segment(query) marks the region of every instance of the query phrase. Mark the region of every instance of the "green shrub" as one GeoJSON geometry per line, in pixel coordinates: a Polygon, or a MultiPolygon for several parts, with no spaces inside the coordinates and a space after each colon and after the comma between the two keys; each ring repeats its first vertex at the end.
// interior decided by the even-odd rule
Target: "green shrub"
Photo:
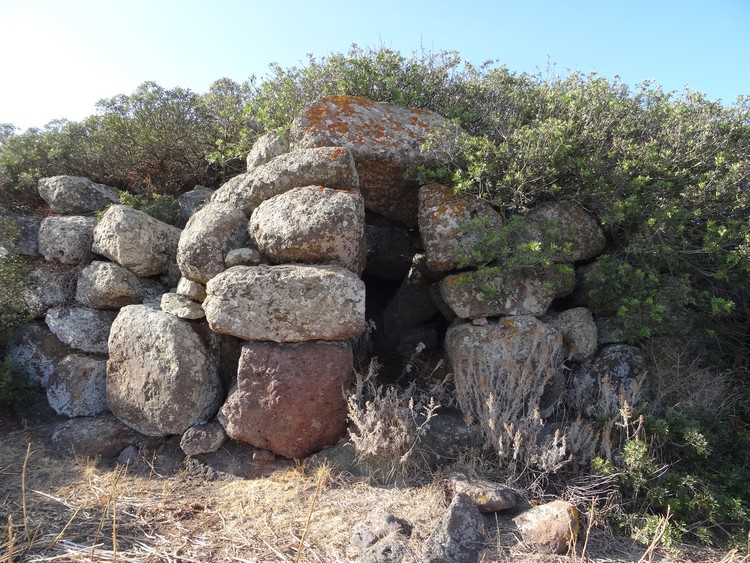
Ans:
{"type": "Polygon", "coordinates": [[[121,192],[119,200],[122,204],[144,212],[161,221],[171,225],[176,225],[181,221],[179,199],[173,196],[154,194],[149,195],[151,196],[138,195],[125,192],[121,192]]]}

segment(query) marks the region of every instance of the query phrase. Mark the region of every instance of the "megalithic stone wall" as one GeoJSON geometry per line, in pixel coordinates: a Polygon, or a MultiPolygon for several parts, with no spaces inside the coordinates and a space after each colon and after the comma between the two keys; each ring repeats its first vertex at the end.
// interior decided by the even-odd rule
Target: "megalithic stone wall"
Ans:
{"type": "MultiPolygon", "coordinates": [[[[460,261],[478,241],[465,225],[477,216],[499,229],[505,219],[486,202],[455,194],[443,185],[420,186],[404,178],[405,171],[419,164],[440,164],[463,133],[440,115],[347,96],[334,96],[309,105],[294,121],[287,139],[270,133],[260,138],[248,157],[248,169],[211,194],[202,186],[186,195],[181,208],[195,210],[182,230],[117,203],[117,191],[82,178],[62,176],[40,180],[39,191],[55,214],[47,219],[15,218],[23,240],[9,241],[7,250],[32,256],[27,302],[39,320],[20,332],[9,353],[26,367],[30,380],[46,386],[55,411],[66,416],[91,415],[109,409],[128,427],[148,436],[199,435],[216,416],[229,437],[287,457],[302,458],[336,442],[347,429],[345,394],[353,368],[351,339],[366,330],[365,284],[360,277],[400,284],[375,311],[386,348],[406,357],[416,344],[437,347],[450,322],[449,353],[459,388],[471,374],[467,366],[497,363],[497,347],[476,345],[466,359],[456,338],[464,326],[500,326],[507,315],[535,316],[548,332],[562,335],[563,355],[594,380],[599,365],[612,369],[610,362],[597,362],[597,330],[590,313],[583,307],[547,314],[554,299],[575,293],[574,267],[602,252],[606,240],[596,220],[573,202],[547,202],[525,216],[525,236],[533,242],[553,230],[562,250],[552,261],[565,265],[526,279],[506,275],[501,263],[492,273],[474,273],[479,261],[460,261]],[[421,144],[430,138],[429,151],[421,144]]],[[[197,455],[203,442],[216,450],[222,441],[186,439],[187,452],[197,455]]]]}

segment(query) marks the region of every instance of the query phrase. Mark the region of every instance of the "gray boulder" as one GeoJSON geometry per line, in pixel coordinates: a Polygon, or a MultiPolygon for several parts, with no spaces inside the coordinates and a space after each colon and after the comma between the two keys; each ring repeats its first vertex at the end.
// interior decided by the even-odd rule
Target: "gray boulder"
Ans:
{"type": "Polygon", "coordinates": [[[93,251],[106,257],[141,277],[145,277],[168,273],[170,264],[176,261],[177,248],[181,230],[162,222],[143,212],[121,205],[113,205],[104,214],[94,230],[93,251]]]}
{"type": "Polygon", "coordinates": [[[106,359],[76,354],[65,356],[57,366],[49,381],[47,388],[47,396],[49,404],[57,414],[69,417],[93,416],[107,411],[106,396],[106,359]]]}
{"type": "Polygon", "coordinates": [[[487,513],[510,510],[516,508],[521,502],[520,496],[509,488],[500,484],[480,479],[469,479],[465,474],[454,470],[447,477],[446,488],[451,497],[462,493],[467,495],[476,506],[480,513],[487,513]]]}
{"type": "Polygon", "coordinates": [[[26,307],[34,318],[43,317],[50,308],[71,303],[75,296],[78,267],[74,265],[64,265],[57,262],[35,261],[29,265],[28,278],[28,284],[24,291],[23,298],[26,307]]]}
{"type": "Polygon", "coordinates": [[[109,413],[93,417],[80,418],[63,422],[56,427],[51,436],[51,443],[55,452],[68,457],[94,458],[98,456],[106,458],[115,458],[128,446],[141,443],[145,438],[122,423],[109,413]]]}
{"type": "Polygon", "coordinates": [[[350,342],[328,342],[318,341],[298,344],[277,344],[269,342],[246,342],[242,347],[236,383],[219,413],[218,418],[231,438],[249,443],[254,446],[286,457],[300,459],[335,443],[347,432],[347,406],[342,390],[348,386],[351,377],[353,357],[350,342]]]}
{"type": "Polygon", "coordinates": [[[554,299],[569,294],[575,286],[575,274],[572,268],[554,265],[545,269],[544,273],[537,273],[478,271],[447,276],[440,283],[440,294],[447,305],[461,318],[468,319],[508,315],[528,315],[543,316],[554,299]]]}
{"type": "Polygon", "coordinates": [[[93,230],[97,220],[92,217],[71,216],[65,217],[46,217],[41,223],[39,230],[39,251],[47,261],[55,261],[65,264],[78,264],[90,262],[93,257],[91,250],[93,239],[93,230]]]}
{"type": "Polygon", "coordinates": [[[485,425],[495,418],[512,421],[527,416],[527,410],[538,406],[546,385],[555,378],[562,366],[564,352],[562,335],[557,329],[530,316],[504,317],[480,327],[469,323],[455,324],[446,332],[445,351],[454,374],[457,401],[465,415],[471,416],[485,425]],[[492,395],[493,405],[487,402],[492,395]]]}
{"type": "Polygon", "coordinates": [[[581,362],[593,356],[597,352],[598,334],[597,326],[590,311],[583,307],[568,309],[545,320],[562,332],[568,358],[577,362],[581,362]]]}
{"type": "Polygon", "coordinates": [[[177,253],[177,262],[183,277],[204,284],[212,278],[225,270],[225,256],[230,250],[244,246],[247,239],[247,218],[242,211],[229,204],[211,202],[191,217],[179,238],[177,253]]]}
{"type": "Polygon", "coordinates": [[[404,179],[406,170],[424,164],[429,165],[447,161],[452,147],[461,131],[448,120],[433,112],[417,109],[408,109],[394,105],[350,96],[330,96],[308,106],[293,120],[290,133],[290,145],[293,150],[315,147],[344,147],[350,150],[354,157],[366,208],[388,218],[413,226],[417,225],[417,183],[404,179]],[[429,138],[429,148],[424,148],[429,138]]]}
{"type": "Polygon", "coordinates": [[[449,507],[424,545],[422,562],[431,563],[472,563],[478,561],[480,553],[485,547],[487,528],[485,520],[467,494],[459,493],[453,499],[449,507]]]}
{"type": "Polygon", "coordinates": [[[234,179],[222,186],[212,197],[213,202],[228,203],[244,211],[248,217],[253,210],[264,201],[298,187],[317,185],[335,189],[359,192],[359,181],[350,150],[333,146],[326,147],[295,151],[281,155],[254,169],[238,179],[234,179]]]}
{"type": "Polygon", "coordinates": [[[19,328],[8,344],[7,355],[13,363],[25,372],[26,379],[31,386],[39,386],[46,387],[49,379],[55,370],[55,366],[66,356],[70,353],[70,349],[57,338],[44,324],[35,322],[19,328]]]}
{"type": "Polygon", "coordinates": [[[558,201],[539,204],[526,215],[526,239],[554,244],[555,248],[551,253],[551,259],[557,262],[571,262],[593,258],[603,251],[606,241],[604,233],[596,220],[576,203],[571,201],[558,201]]]}
{"type": "Polygon", "coordinates": [[[75,349],[94,354],[107,354],[108,350],[107,342],[111,327],[116,315],[115,311],[106,311],[77,306],[68,308],[56,307],[49,310],[45,318],[46,323],[49,328],[62,342],[75,349]]]}
{"type": "Polygon", "coordinates": [[[84,306],[96,309],[118,309],[127,305],[139,303],[141,299],[140,295],[141,287],[138,278],[131,272],[111,262],[94,261],[79,273],[76,292],[76,300],[84,306]]]}
{"type": "Polygon", "coordinates": [[[289,151],[289,144],[288,140],[274,132],[268,132],[258,138],[253,145],[247,157],[247,170],[249,171],[289,151]]]}
{"type": "Polygon", "coordinates": [[[180,211],[180,224],[184,226],[192,216],[209,202],[215,190],[202,186],[197,186],[192,190],[180,195],[178,199],[178,203],[180,211]]]}
{"type": "Polygon", "coordinates": [[[207,297],[203,304],[208,322],[212,330],[247,340],[270,340],[276,342],[297,342],[309,340],[340,340],[361,334],[365,327],[365,285],[356,275],[338,266],[280,265],[282,266],[233,267],[212,279],[207,285],[207,297]]]}
{"type": "Polygon", "coordinates": [[[229,251],[225,258],[225,264],[228,269],[234,266],[255,266],[263,264],[268,264],[268,260],[264,257],[258,249],[253,247],[244,247],[229,251]]]}
{"type": "Polygon", "coordinates": [[[0,215],[0,256],[14,254],[29,256],[34,256],[39,255],[38,236],[41,220],[40,218],[20,215],[13,213],[0,215]]]}
{"type": "Polygon", "coordinates": [[[128,426],[148,436],[163,436],[182,433],[194,424],[205,422],[214,415],[220,406],[222,386],[218,376],[216,360],[210,355],[201,339],[188,322],[163,312],[141,305],[132,305],[122,309],[113,324],[109,342],[109,360],[107,364],[107,402],[111,411],[128,426]]]}
{"type": "Polygon", "coordinates": [[[38,192],[49,206],[53,212],[63,214],[82,214],[93,213],[104,209],[109,205],[119,202],[119,191],[111,187],[95,183],[87,178],[74,176],[55,176],[40,179],[38,183],[38,192]]]}
{"type": "Polygon", "coordinates": [[[348,269],[359,275],[364,267],[364,230],[365,212],[361,195],[354,192],[332,189],[319,186],[309,186],[293,189],[263,202],[253,211],[249,228],[250,235],[262,253],[276,263],[287,263],[296,262],[318,264],[336,264],[348,269]]]}
{"type": "Polygon", "coordinates": [[[419,208],[418,221],[429,269],[438,272],[446,272],[457,269],[463,260],[463,267],[479,265],[481,259],[473,256],[480,239],[476,231],[469,228],[471,221],[483,221],[483,228],[496,229],[502,225],[502,218],[487,201],[469,195],[456,195],[450,187],[434,184],[421,187],[419,191],[419,208]]]}

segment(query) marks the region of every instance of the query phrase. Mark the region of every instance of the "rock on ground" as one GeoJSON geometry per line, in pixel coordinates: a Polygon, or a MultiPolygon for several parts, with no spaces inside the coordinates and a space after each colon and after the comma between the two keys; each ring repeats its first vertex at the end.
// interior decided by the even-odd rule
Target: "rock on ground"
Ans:
{"type": "Polygon", "coordinates": [[[24,371],[29,385],[46,387],[49,379],[54,372],[56,366],[64,357],[70,353],[70,349],[64,344],[42,323],[34,322],[19,328],[8,343],[7,356],[24,371]]]}
{"type": "Polygon", "coordinates": [[[196,320],[205,317],[205,313],[199,303],[187,297],[173,293],[164,293],[161,298],[161,310],[182,319],[196,320]]]}
{"type": "Polygon", "coordinates": [[[475,505],[466,494],[459,493],[453,499],[448,509],[424,544],[423,553],[423,561],[430,563],[438,563],[457,562],[468,563],[478,561],[480,553],[485,548],[486,523],[475,505]]]}
{"type": "Polygon", "coordinates": [[[230,437],[289,458],[300,459],[335,443],[347,432],[347,408],[343,390],[348,386],[352,371],[353,359],[350,342],[331,342],[317,341],[298,344],[277,344],[269,342],[246,342],[242,348],[236,384],[217,416],[230,437]]]}
{"type": "Polygon", "coordinates": [[[258,138],[253,145],[246,159],[247,167],[248,171],[265,163],[289,151],[289,144],[288,140],[274,132],[268,132],[258,138]]]}
{"type": "Polygon", "coordinates": [[[180,446],[184,453],[189,456],[192,456],[215,452],[220,448],[227,438],[226,433],[220,423],[214,421],[204,424],[194,425],[187,429],[181,437],[180,446]]]}
{"type": "Polygon", "coordinates": [[[148,436],[163,436],[182,433],[192,425],[209,420],[216,412],[220,404],[222,388],[217,371],[217,362],[208,352],[204,343],[188,322],[158,310],[141,305],[132,305],[122,309],[113,324],[109,342],[110,355],[107,365],[107,402],[113,413],[127,425],[148,436]]]}
{"type": "Polygon", "coordinates": [[[560,554],[560,555],[568,553],[571,547],[575,545],[579,528],[579,521],[578,512],[574,506],[566,501],[558,500],[546,504],[535,506],[513,519],[524,543],[534,548],[537,553],[560,554]]]}

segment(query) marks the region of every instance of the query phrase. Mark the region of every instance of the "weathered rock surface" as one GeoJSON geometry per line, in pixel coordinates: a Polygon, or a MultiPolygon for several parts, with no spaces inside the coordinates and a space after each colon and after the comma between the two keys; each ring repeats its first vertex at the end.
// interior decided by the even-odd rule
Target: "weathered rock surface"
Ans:
{"type": "Polygon", "coordinates": [[[185,225],[192,215],[193,215],[207,204],[210,200],[215,190],[199,185],[190,191],[180,195],[178,199],[178,203],[180,211],[180,224],[185,225]]]}
{"type": "Polygon", "coordinates": [[[478,233],[468,228],[472,220],[481,221],[484,228],[493,229],[502,226],[502,218],[487,201],[469,195],[456,195],[450,187],[434,184],[421,187],[419,191],[419,209],[418,220],[420,232],[424,245],[427,264],[430,269],[437,272],[446,272],[457,269],[463,260],[463,266],[477,266],[481,259],[472,259],[472,255],[480,240],[478,233]]]}
{"type": "Polygon", "coordinates": [[[263,202],[253,211],[249,228],[250,235],[262,253],[276,263],[287,263],[296,262],[316,264],[336,264],[348,269],[359,275],[364,267],[363,256],[365,211],[361,195],[352,191],[336,190],[319,186],[309,186],[293,189],[263,202]]]}
{"type": "Polygon", "coordinates": [[[244,247],[229,251],[225,258],[225,264],[228,269],[234,266],[255,266],[263,264],[268,264],[268,260],[262,255],[258,249],[250,247],[244,247]]]}
{"type": "Polygon", "coordinates": [[[57,414],[69,417],[93,416],[107,411],[106,396],[106,359],[76,354],[71,354],[62,359],[51,376],[47,388],[47,396],[49,404],[57,414]]]}
{"type": "Polygon", "coordinates": [[[66,421],[57,426],[51,437],[51,441],[54,451],[67,456],[116,458],[122,450],[131,445],[140,443],[144,437],[125,425],[110,414],[105,414],[94,417],[80,418],[73,420],[66,421]]]}
{"type": "Polygon", "coordinates": [[[589,416],[599,413],[599,409],[609,404],[618,404],[618,398],[622,393],[631,406],[637,406],[640,395],[640,385],[645,374],[645,360],[641,350],[633,346],[622,344],[613,344],[602,347],[594,357],[585,362],[572,373],[571,385],[566,397],[567,402],[575,409],[589,416]],[[602,396],[602,392],[610,397],[602,396]]]}
{"type": "Polygon", "coordinates": [[[365,228],[365,234],[367,254],[364,273],[371,276],[390,281],[400,281],[405,278],[411,267],[413,258],[416,252],[414,241],[414,236],[408,229],[391,226],[368,225],[365,228]]]}
{"type": "Polygon", "coordinates": [[[437,525],[435,529],[426,541],[423,550],[423,561],[430,563],[463,562],[468,563],[478,561],[479,556],[485,545],[485,536],[487,529],[484,519],[470,498],[463,493],[459,493],[453,499],[448,509],[437,525]]]}
{"type": "Polygon", "coordinates": [[[479,272],[463,273],[446,276],[440,283],[440,294],[449,307],[460,317],[466,319],[507,315],[528,315],[543,316],[554,299],[569,294],[575,286],[575,274],[572,268],[553,265],[540,275],[505,272],[479,272]]]}
{"type": "Polygon", "coordinates": [[[107,342],[111,327],[116,315],[115,311],[106,311],[77,306],[68,308],[56,307],[49,310],[45,318],[46,324],[56,337],[72,348],[94,354],[107,354],[108,350],[107,342]]]}
{"type": "Polygon", "coordinates": [[[596,220],[576,203],[571,201],[558,201],[539,204],[526,215],[527,232],[526,236],[530,240],[552,242],[556,248],[550,253],[550,258],[557,262],[571,262],[593,258],[603,251],[606,243],[606,238],[601,228],[596,220]]]}
{"type": "MultiPolygon", "coordinates": [[[[490,407],[487,403],[487,398],[493,395],[498,403],[495,408],[502,409],[512,402],[517,403],[522,396],[521,404],[538,402],[543,392],[545,384],[554,378],[562,365],[564,349],[562,335],[557,329],[530,316],[503,317],[482,327],[467,323],[453,325],[447,332],[445,342],[446,355],[453,369],[458,402],[465,414],[486,420],[490,407]]],[[[520,413],[502,413],[512,418],[520,413]]]]}
{"type": "Polygon", "coordinates": [[[109,360],[107,364],[107,400],[110,410],[127,425],[146,435],[153,436],[165,436],[171,434],[181,434],[192,425],[209,420],[216,412],[220,404],[222,388],[217,372],[216,360],[210,356],[203,342],[188,322],[158,310],[141,305],[132,305],[122,309],[113,324],[109,342],[109,360]]]}
{"type": "Polygon", "coordinates": [[[187,297],[173,293],[166,293],[162,295],[160,307],[162,311],[180,318],[193,320],[205,317],[205,313],[199,303],[187,297]]]}
{"type": "Polygon", "coordinates": [[[224,204],[211,202],[191,217],[179,238],[177,253],[177,262],[183,277],[204,284],[212,278],[225,270],[225,255],[231,250],[244,246],[247,239],[247,218],[243,212],[230,204],[224,204]]]}
{"type": "Polygon", "coordinates": [[[91,250],[93,239],[93,230],[97,220],[92,217],[71,216],[67,217],[53,217],[45,217],[41,224],[39,230],[39,251],[47,261],[55,261],[65,264],[77,264],[89,262],[93,257],[91,250]]]}
{"type": "Polygon", "coordinates": [[[242,210],[249,217],[254,209],[264,201],[295,188],[313,185],[318,185],[330,188],[359,192],[359,181],[351,152],[345,148],[329,146],[320,148],[297,150],[281,155],[254,169],[238,180],[233,179],[222,186],[211,199],[215,202],[229,203],[242,210]]]}
{"type": "Polygon", "coordinates": [[[50,308],[67,304],[72,302],[76,291],[76,280],[78,272],[78,266],[66,265],[42,260],[33,262],[29,267],[28,284],[24,292],[23,298],[26,306],[34,318],[43,317],[50,308]]]}
{"type": "Polygon", "coordinates": [[[309,340],[341,340],[363,333],[365,326],[365,285],[356,275],[338,266],[310,266],[283,265],[251,267],[236,266],[213,278],[207,285],[207,297],[203,304],[207,319],[212,330],[247,340],[269,340],[277,342],[297,342],[309,340]]]}
{"type": "Polygon", "coordinates": [[[28,256],[35,256],[39,254],[38,235],[41,219],[34,217],[30,217],[11,213],[0,215],[0,256],[11,254],[18,254],[28,256]]]}
{"type": "Polygon", "coordinates": [[[32,386],[39,385],[46,388],[50,376],[54,373],[55,367],[64,357],[70,353],[70,349],[57,338],[44,324],[35,322],[21,327],[11,339],[8,345],[7,354],[10,359],[25,372],[28,383],[32,386]]]}
{"type": "Polygon", "coordinates": [[[79,273],[76,292],[76,300],[84,306],[96,309],[118,309],[127,305],[139,303],[141,287],[138,278],[131,272],[111,262],[94,261],[79,273]]]}
{"type": "Polygon", "coordinates": [[[286,457],[301,459],[334,443],[345,434],[347,423],[347,407],[342,391],[350,381],[353,358],[349,342],[329,342],[317,341],[298,344],[278,344],[267,342],[246,342],[242,348],[236,384],[217,416],[230,437],[286,457]]]}
{"type": "Polygon", "coordinates": [[[175,262],[181,230],[162,222],[143,212],[121,205],[113,205],[104,214],[94,230],[93,251],[106,257],[141,277],[152,276],[168,272],[170,264],[175,262]]]}
{"type": "Polygon", "coordinates": [[[356,556],[356,560],[365,563],[400,563],[406,557],[407,553],[403,540],[411,535],[411,527],[406,521],[396,517],[381,507],[376,505],[363,521],[355,525],[350,540],[350,545],[361,550],[356,556]]]}
{"type": "Polygon", "coordinates": [[[558,554],[566,554],[575,544],[579,528],[579,521],[578,512],[574,506],[566,501],[558,500],[552,502],[536,506],[516,517],[513,521],[516,525],[524,543],[533,548],[537,553],[558,554]]]}
{"type": "Polygon", "coordinates": [[[430,111],[406,108],[351,96],[330,96],[308,106],[294,119],[290,133],[290,145],[293,149],[332,146],[350,149],[354,157],[366,208],[386,217],[414,226],[417,222],[417,183],[403,179],[407,169],[422,164],[435,164],[447,158],[449,149],[461,132],[446,119],[430,111]],[[430,149],[422,148],[429,136],[430,149]]]}
{"type": "Polygon", "coordinates": [[[476,506],[480,513],[489,513],[513,509],[517,507],[521,501],[517,493],[497,483],[479,479],[470,479],[463,473],[456,471],[452,471],[447,478],[446,488],[451,497],[460,493],[466,494],[476,506]]]}
{"type": "Polygon", "coordinates": [[[40,179],[38,183],[38,191],[40,195],[47,203],[53,212],[63,214],[82,214],[91,213],[105,209],[108,205],[119,202],[119,191],[111,187],[95,183],[87,178],[74,176],[55,176],[40,179]]]}
{"type": "Polygon", "coordinates": [[[189,456],[200,455],[217,451],[223,445],[227,437],[223,427],[216,421],[203,424],[196,425],[189,428],[184,432],[180,441],[180,446],[184,453],[189,456]]]}
{"type": "Polygon", "coordinates": [[[248,172],[249,171],[289,151],[289,144],[288,140],[274,132],[268,132],[258,138],[253,145],[246,159],[248,172]]]}
{"type": "Polygon", "coordinates": [[[178,283],[176,290],[176,294],[184,296],[197,302],[203,302],[206,296],[206,292],[205,285],[185,278],[181,278],[178,283]]]}
{"type": "Polygon", "coordinates": [[[568,358],[577,362],[581,362],[596,354],[598,338],[597,326],[590,311],[584,306],[566,310],[545,321],[562,332],[568,358]]]}

